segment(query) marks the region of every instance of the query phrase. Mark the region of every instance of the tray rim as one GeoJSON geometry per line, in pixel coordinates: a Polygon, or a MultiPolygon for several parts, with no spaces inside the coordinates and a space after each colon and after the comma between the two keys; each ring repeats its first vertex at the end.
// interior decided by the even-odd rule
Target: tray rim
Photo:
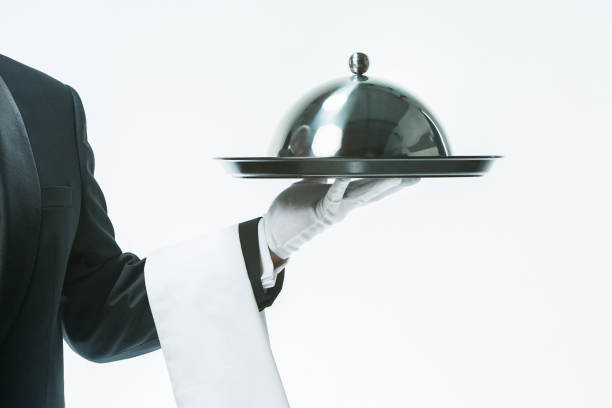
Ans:
{"type": "Polygon", "coordinates": [[[444,178],[451,177],[480,177],[487,173],[489,168],[495,160],[502,157],[498,155],[490,155],[488,156],[431,156],[409,157],[400,158],[396,157],[383,158],[377,157],[360,158],[344,157],[251,157],[225,157],[217,158],[233,177],[263,179],[342,177],[367,178],[402,177],[444,178]],[[400,171],[389,169],[385,171],[374,171],[365,169],[361,171],[345,170],[354,165],[361,166],[377,165],[378,166],[387,164],[391,166],[401,165],[435,167],[444,163],[443,168],[453,164],[465,163],[473,169],[437,170],[433,169],[425,170],[400,171]],[[241,166],[274,166],[290,166],[290,169],[251,169],[247,171],[241,166]],[[333,166],[325,171],[308,171],[308,167],[317,166],[333,166]],[[295,166],[301,167],[305,166],[306,168],[296,169],[295,166]]]}
{"type": "Polygon", "coordinates": [[[502,158],[505,156],[499,155],[473,155],[469,156],[431,156],[397,157],[319,157],[214,157],[213,160],[234,161],[267,161],[271,162],[286,161],[356,161],[420,161],[424,160],[429,161],[436,161],[440,160],[444,161],[465,160],[489,160],[502,158]]]}

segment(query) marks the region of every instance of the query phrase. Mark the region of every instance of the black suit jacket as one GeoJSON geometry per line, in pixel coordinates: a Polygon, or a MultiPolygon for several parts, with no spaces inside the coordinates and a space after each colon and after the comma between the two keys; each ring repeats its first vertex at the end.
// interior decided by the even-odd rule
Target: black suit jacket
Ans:
{"type": "MultiPolygon", "coordinates": [[[[94,157],[87,141],[84,110],[78,94],[71,88],[40,72],[0,55],[0,407],[64,407],[62,337],[79,354],[92,361],[104,362],[131,357],[157,349],[159,344],[145,289],[143,272],[146,260],[122,251],[115,241],[113,227],[107,215],[104,197],[94,178],[94,157]]],[[[282,287],[282,274],[275,288],[265,291],[261,286],[256,219],[239,225],[240,239],[250,280],[260,309],[270,305],[282,287]]]]}

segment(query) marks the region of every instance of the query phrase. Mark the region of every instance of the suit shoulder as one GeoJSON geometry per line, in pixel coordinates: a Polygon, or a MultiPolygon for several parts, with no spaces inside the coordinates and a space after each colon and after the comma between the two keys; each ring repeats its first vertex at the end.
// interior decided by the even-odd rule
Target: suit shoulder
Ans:
{"type": "Polygon", "coordinates": [[[0,54],[0,74],[3,76],[8,76],[22,79],[29,82],[33,85],[42,86],[52,88],[62,89],[64,87],[63,83],[49,75],[27,65],[0,54]]]}
{"type": "Polygon", "coordinates": [[[65,102],[72,99],[71,88],[60,81],[36,69],[22,63],[0,54],[0,74],[4,79],[13,94],[18,94],[22,100],[28,100],[32,102],[39,100],[65,102]]]}

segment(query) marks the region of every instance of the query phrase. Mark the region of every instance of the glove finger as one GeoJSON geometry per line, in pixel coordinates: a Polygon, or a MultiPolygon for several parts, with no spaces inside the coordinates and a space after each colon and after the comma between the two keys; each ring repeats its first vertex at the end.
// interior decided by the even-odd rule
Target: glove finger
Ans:
{"type": "Polygon", "coordinates": [[[374,197],[367,202],[373,202],[378,201],[404,188],[415,184],[419,182],[421,178],[402,178],[400,184],[394,187],[389,189],[374,197]]]}
{"type": "Polygon", "coordinates": [[[329,220],[334,217],[342,202],[345,191],[350,182],[350,178],[337,178],[328,190],[323,198],[319,201],[315,207],[315,211],[321,219],[329,220]]]}
{"type": "Polygon", "coordinates": [[[339,203],[343,199],[345,192],[351,181],[351,178],[336,178],[336,179],[327,192],[324,198],[324,203],[327,204],[339,203]]]}
{"type": "Polygon", "coordinates": [[[351,182],[347,188],[345,194],[346,196],[350,196],[354,190],[375,180],[377,179],[367,178],[361,178],[363,179],[358,179],[351,182]]]}
{"type": "Polygon", "coordinates": [[[328,178],[324,177],[307,177],[309,178],[304,178],[293,184],[295,184],[302,183],[300,184],[308,183],[312,183],[327,184],[328,182],[328,178]]]}
{"type": "Polygon", "coordinates": [[[396,187],[402,183],[402,179],[394,178],[388,178],[384,179],[373,179],[364,181],[360,180],[353,182],[355,185],[346,195],[346,199],[352,201],[360,203],[365,203],[388,190],[396,187]]]}

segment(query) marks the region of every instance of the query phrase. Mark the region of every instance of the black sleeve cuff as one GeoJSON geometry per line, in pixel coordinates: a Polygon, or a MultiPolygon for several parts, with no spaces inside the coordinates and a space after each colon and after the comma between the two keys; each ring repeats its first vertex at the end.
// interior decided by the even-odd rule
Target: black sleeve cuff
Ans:
{"type": "Polygon", "coordinates": [[[274,301],[282,289],[284,278],[284,269],[278,273],[275,286],[267,289],[263,288],[261,281],[261,261],[259,248],[258,229],[258,223],[261,217],[246,221],[239,224],[239,234],[241,247],[248,275],[257,304],[260,311],[273,304],[274,301]]]}

